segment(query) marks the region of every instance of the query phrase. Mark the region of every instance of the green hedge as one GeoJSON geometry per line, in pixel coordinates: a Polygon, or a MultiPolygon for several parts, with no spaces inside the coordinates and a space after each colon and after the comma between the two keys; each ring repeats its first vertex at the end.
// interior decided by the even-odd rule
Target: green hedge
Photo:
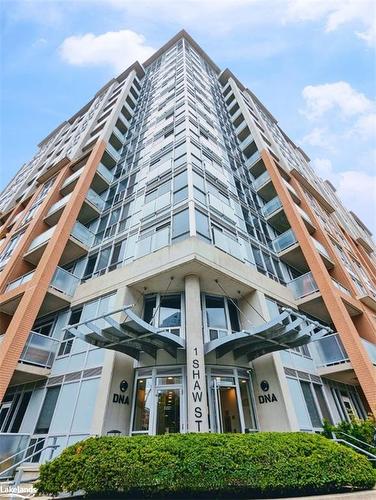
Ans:
{"type": "Polygon", "coordinates": [[[259,433],[255,434],[181,434],[158,436],[112,437],[91,438],[65,449],[59,457],[41,466],[40,477],[37,487],[39,493],[53,494],[83,490],[88,494],[113,497],[119,494],[127,498],[156,496],[195,497],[210,495],[237,497],[261,497],[334,492],[356,489],[371,489],[375,484],[375,471],[364,457],[343,446],[318,435],[302,433],[259,433]]]}

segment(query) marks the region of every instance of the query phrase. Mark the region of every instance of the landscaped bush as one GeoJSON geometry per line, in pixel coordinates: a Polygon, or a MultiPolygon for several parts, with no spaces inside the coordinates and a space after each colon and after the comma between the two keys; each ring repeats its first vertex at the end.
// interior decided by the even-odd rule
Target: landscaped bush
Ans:
{"type": "Polygon", "coordinates": [[[302,433],[259,433],[255,434],[181,434],[157,436],[111,437],[90,438],[65,449],[59,457],[41,466],[40,477],[37,487],[39,493],[50,494],[83,490],[88,494],[113,497],[120,493],[127,498],[169,495],[189,497],[196,497],[211,494],[215,498],[228,495],[232,497],[274,496],[332,492],[372,488],[375,483],[375,472],[364,457],[343,446],[318,435],[302,433]]]}

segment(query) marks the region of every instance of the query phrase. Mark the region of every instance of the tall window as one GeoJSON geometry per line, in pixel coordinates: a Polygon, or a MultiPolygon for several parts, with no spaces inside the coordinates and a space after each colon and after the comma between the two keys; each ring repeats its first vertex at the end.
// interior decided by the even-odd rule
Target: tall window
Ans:
{"type": "Polygon", "coordinates": [[[240,331],[240,327],[237,308],[235,307],[236,302],[226,297],[206,295],[204,300],[206,325],[207,325],[210,340],[223,337],[234,332],[240,331]]]}
{"type": "Polygon", "coordinates": [[[55,386],[47,389],[46,395],[43,404],[38,420],[35,430],[35,434],[48,434],[50,426],[55,409],[61,386],[55,386]]]}

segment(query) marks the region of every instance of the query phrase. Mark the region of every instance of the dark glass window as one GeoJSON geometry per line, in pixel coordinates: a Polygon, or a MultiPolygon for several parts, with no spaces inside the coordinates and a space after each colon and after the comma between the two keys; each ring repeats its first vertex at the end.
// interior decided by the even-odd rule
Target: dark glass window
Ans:
{"type": "Polygon", "coordinates": [[[232,331],[238,332],[240,331],[240,327],[238,315],[238,311],[233,302],[231,302],[233,301],[228,299],[228,307],[230,319],[231,327],[232,331]]]}
{"type": "Polygon", "coordinates": [[[226,314],[225,315],[224,297],[207,296],[205,297],[206,305],[206,309],[207,323],[210,328],[227,329],[226,314]]]}
{"type": "Polygon", "coordinates": [[[301,381],[300,383],[301,385],[304,397],[312,424],[313,427],[322,427],[321,419],[314,400],[313,394],[309,383],[301,381]]]}
{"type": "Polygon", "coordinates": [[[154,316],[156,305],[156,299],[155,295],[150,297],[146,297],[144,303],[144,321],[150,324],[154,316]]]}
{"type": "Polygon", "coordinates": [[[166,296],[161,296],[160,300],[159,323],[159,327],[176,327],[181,325],[181,295],[168,295],[166,296]]]}
{"type": "Polygon", "coordinates": [[[44,434],[48,433],[56,405],[61,386],[56,386],[54,387],[48,388],[38,420],[35,431],[36,434],[44,434]]]}
{"type": "Polygon", "coordinates": [[[23,393],[21,401],[11,428],[9,432],[18,432],[22,422],[24,416],[32,394],[32,390],[27,392],[23,393]]]}
{"type": "Polygon", "coordinates": [[[172,235],[173,239],[177,238],[187,233],[189,233],[189,220],[188,209],[186,209],[178,213],[173,216],[173,228],[172,235]]]}

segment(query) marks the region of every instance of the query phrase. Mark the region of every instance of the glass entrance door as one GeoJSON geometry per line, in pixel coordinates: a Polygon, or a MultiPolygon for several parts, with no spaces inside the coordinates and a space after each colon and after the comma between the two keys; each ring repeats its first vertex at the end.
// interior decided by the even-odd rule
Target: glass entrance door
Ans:
{"type": "Polygon", "coordinates": [[[224,433],[238,433],[242,432],[236,386],[225,382],[219,382],[216,380],[213,381],[214,398],[216,418],[217,432],[224,433]]]}
{"type": "Polygon", "coordinates": [[[156,396],[155,400],[156,406],[155,417],[155,434],[177,433],[181,432],[181,407],[182,401],[181,388],[177,387],[165,386],[167,387],[158,387],[156,391],[156,396]]]}

